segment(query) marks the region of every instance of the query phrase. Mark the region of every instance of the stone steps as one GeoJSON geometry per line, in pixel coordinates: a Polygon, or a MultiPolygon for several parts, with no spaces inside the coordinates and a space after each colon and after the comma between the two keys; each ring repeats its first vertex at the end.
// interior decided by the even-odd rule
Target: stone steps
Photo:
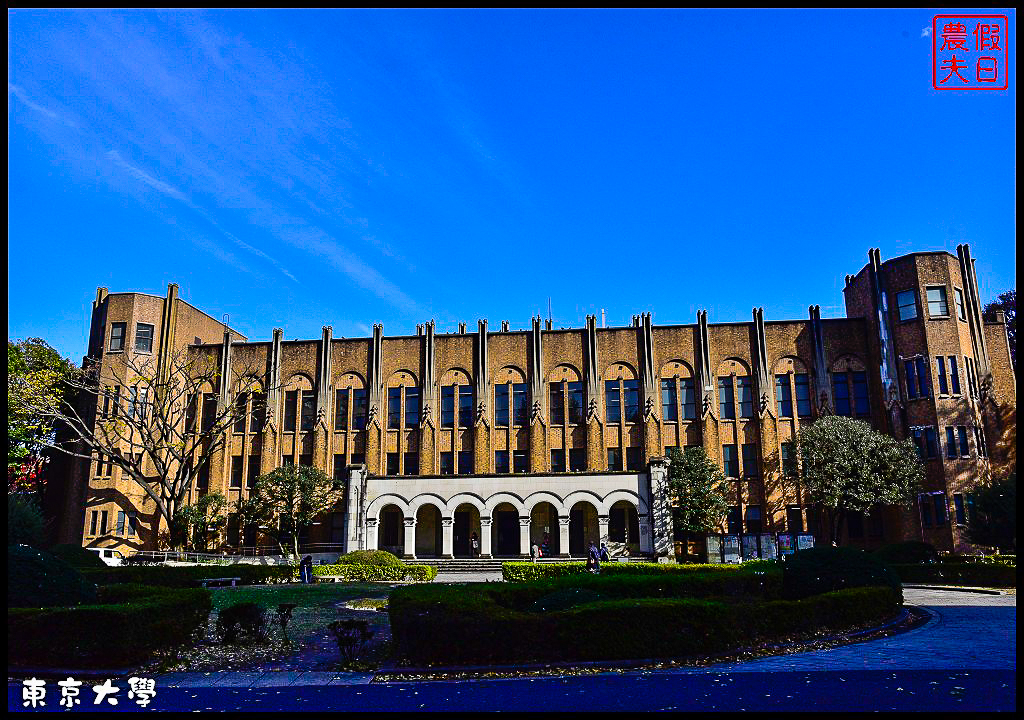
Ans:
{"type": "MultiPolygon", "coordinates": [[[[511,557],[499,558],[426,558],[406,559],[405,562],[412,564],[426,565],[436,568],[438,572],[449,573],[471,573],[500,572],[504,562],[518,562],[529,561],[529,558],[511,557]]],[[[584,557],[564,557],[538,558],[537,563],[580,562],[586,561],[584,557]]],[[[636,557],[629,560],[649,562],[651,558],[636,557]]],[[[611,562],[617,562],[614,558],[611,562]]]]}

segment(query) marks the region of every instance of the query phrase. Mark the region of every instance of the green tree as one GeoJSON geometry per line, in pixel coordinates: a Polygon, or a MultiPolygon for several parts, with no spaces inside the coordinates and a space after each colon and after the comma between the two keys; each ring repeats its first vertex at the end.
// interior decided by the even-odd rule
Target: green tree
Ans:
{"type": "Polygon", "coordinates": [[[30,493],[14,493],[7,496],[8,513],[8,546],[25,544],[37,548],[42,545],[44,530],[44,520],[43,515],[36,501],[30,493]]]}
{"type": "Polygon", "coordinates": [[[910,503],[923,478],[923,469],[914,444],[911,440],[900,441],[876,431],[866,422],[841,416],[824,416],[800,431],[798,441],[800,464],[799,478],[810,502],[822,505],[828,517],[829,541],[836,542],[840,536],[842,523],[850,512],[860,512],[868,515],[875,504],[904,505],[910,503]]]}
{"type": "Polygon", "coordinates": [[[972,542],[982,545],[997,547],[1003,551],[1015,552],[1016,540],[1016,477],[1015,470],[1004,479],[998,480],[987,486],[978,487],[975,491],[974,514],[969,519],[968,534],[972,542]]]}
{"type": "Polygon", "coordinates": [[[44,450],[53,443],[55,432],[54,418],[38,410],[40,406],[57,403],[64,399],[67,391],[64,381],[78,370],[71,361],[61,357],[57,351],[40,338],[31,338],[17,343],[8,342],[8,462],[9,492],[38,491],[46,458],[44,450]]]}
{"type": "Polygon", "coordinates": [[[677,448],[671,449],[667,483],[668,493],[672,498],[674,527],[686,534],[693,533],[703,534],[717,532],[728,511],[728,486],[724,473],[706,453],[702,447],[687,447],[683,453],[677,448]]]}
{"type": "Polygon", "coordinates": [[[200,497],[194,505],[187,505],[182,508],[179,514],[179,529],[185,536],[191,540],[192,549],[197,552],[205,552],[208,548],[210,540],[218,538],[226,523],[227,500],[221,493],[209,493],[200,497]]]}
{"type": "Polygon", "coordinates": [[[992,311],[1001,311],[1005,313],[1007,334],[1011,357],[1011,361],[1015,370],[1015,288],[999,295],[996,300],[985,305],[984,310],[986,314],[992,311]]]}
{"type": "Polygon", "coordinates": [[[261,533],[275,540],[283,556],[288,554],[284,548],[287,541],[294,556],[298,556],[299,535],[303,529],[312,525],[320,514],[328,510],[343,497],[343,489],[319,469],[307,466],[287,465],[276,469],[258,478],[248,498],[240,501],[237,506],[240,520],[244,526],[253,526],[261,533]]]}

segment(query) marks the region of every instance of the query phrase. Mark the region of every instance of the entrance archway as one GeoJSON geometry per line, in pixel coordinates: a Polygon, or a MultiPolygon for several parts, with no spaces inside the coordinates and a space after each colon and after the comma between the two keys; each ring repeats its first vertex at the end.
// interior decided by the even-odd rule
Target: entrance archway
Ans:
{"type": "Polygon", "coordinates": [[[608,539],[608,547],[610,555],[636,554],[640,551],[639,522],[637,509],[631,502],[624,500],[616,501],[611,507],[609,514],[608,539]]]}
{"type": "Polygon", "coordinates": [[[520,531],[519,514],[516,508],[509,503],[500,503],[492,512],[493,523],[492,528],[492,555],[509,557],[519,556],[521,552],[520,547],[520,531]]]}
{"type": "Polygon", "coordinates": [[[416,516],[415,543],[415,553],[417,557],[439,557],[442,552],[442,530],[441,513],[438,508],[430,504],[424,504],[418,510],[416,516]]]}
{"type": "Polygon", "coordinates": [[[534,506],[531,512],[530,535],[530,543],[541,547],[543,557],[555,556],[560,553],[560,536],[557,510],[550,502],[541,502],[534,506]]]}
{"type": "Polygon", "coordinates": [[[453,518],[453,556],[458,557],[471,557],[471,538],[475,533],[478,543],[478,551],[483,551],[480,546],[481,532],[480,514],[478,508],[470,503],[464,503],[456,507],[453,518]]]}
{"type": "Polygon", "coordinates": [[[569,527],[570,554],[575,557],[586,556],[590,542],[600,544],[600,534],[597,510],[589,501],[579,501],[571,507],[569,527]]]}
{"type": "Polygon", "coordinates": [[[381,509],[378,533],[378,549],[385,550],[399,557],[405,555],[404,538],[404,512],[395,505],[388,505],[381,509]]]}

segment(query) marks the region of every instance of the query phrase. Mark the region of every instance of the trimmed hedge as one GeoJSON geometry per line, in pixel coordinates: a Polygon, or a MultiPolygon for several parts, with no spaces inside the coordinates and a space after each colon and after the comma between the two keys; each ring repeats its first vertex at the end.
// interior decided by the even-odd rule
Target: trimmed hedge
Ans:
{"type": "Polygon", "coordinates": [[[57,556],[24,545],[8,546],[8,608],[66,607],[95,602],[97,597],[95,583],[57,556]]]}
{"type": "Polygon", "coordinates": [[[406,565],[399,562],[399,566],[387,565],[357,564],[313,565],[313,576],[332,576],[339,577],[346,581],[357,582],[390,582],[408,580],[423,582],[428,582],[434,579],[438,573],[435,567],[421,565],[406,565]]]}
{"type": "MultiPolygon", "coordinates": [[[[713,564],[626,563],[602,563],[600,576],[655,576],[660,577],[683,574],[694,574],[698,573],[728,575],[740,572],[754,572],[777,573],[781,567],[776,561],[768,560],[746,562],[741,565],[713,564]]],[[[518,583],[558,577],[592,575],[587,570],[584,562],[537,563],[527,562],[504,562],[502,566],[503,579],[507,582],[518,583]]]]}
{"type": "Polygon", "coordinates": [[[888,587],[847,589],[797,601],[740,602],[676,597],[603,599],[552,612],[532,611],[528,603],[544,599],[549,583],[510,585],[420,586],[401,588],[391,594],[388,607],[395,657],[417,664],[505,663],[671,657],[722,652],[752,641],[830,629],[835,631],[886,618],[899,610],[901,598],[888,587]]]}
{"type": "Polygon", "coordinates": [[[145,661],[154,650],[190,642],[194,632],[206,623],[212,604],[210,592],[204,589],[173,589],[132,585],[120,585],[100,590],[101,602],[105,603],[66,608],[8,609],[8,663],[19,665],[45,665],[61,667],[117,667],[145,661]]]}
{"type": "Polygon", "coordinates": [[[902,599],[902,589],[899,577],[875,556],[855,548],[841,547],[818,547],[798,551],[787,558],[783,566],[782,582],[783,598],[790,600],[796,600],[837,590],[860,587],[887,586],[902,599]]]}
{"type": "Polygon", "coordinates": [[[893,565],[892,568],[903,583],[919,583],[989,587],[1016,587],[1016,566],[975,563],[938,563],[926,565],[893,565]]]}
{"type": "Polygon", "coordinates": [[[242,585],[289,582],[297,575],[297,570],[292,566],[264,566],[241,564],[234,564],[229,566],[169,566],[163,565],[124,567],[109,567],[99,570],[83,570],[83,574],[86,579],[101,585],[130,583],[175,588],[189,588],[197,586],[197,580],[226,577],[239,577],[242,585]]]}
{"type": "MultiPolygon", "coordinates": [[[[525,593],[552,593],[574,588],[595,592],[605,598],[755,598],[776,599],[782,597],[782,571],[775,568],[765,571],[739,566],[703,571],[699,565],[684,571],[643,574],[618,573],[582,574],[548,578],[527,583],[511,583],[511,587],[521,587],[525,593]]],[[[518,608],[519,601],[509,600],[518,608]]],[[[510,593],[507,598],[517,597],[510,593]]]]}
{"type": "Polygon", "coordinates": [[[341,555],[338,559],[337,564],[373,565],[382,566],[392,566],[397,567],[403,565],[402,561],[398,557],[391,553],[383,550],[357,550],[341,555]]]}
{"type": "Polygon", "coordinates": [[[936,549],[933,545],[920,541],[908,541],[883,546],[873,551],[873,555],[883,562],[888,565],[901,564],[932,563],[938,561],[938,554],[936,549]]]}

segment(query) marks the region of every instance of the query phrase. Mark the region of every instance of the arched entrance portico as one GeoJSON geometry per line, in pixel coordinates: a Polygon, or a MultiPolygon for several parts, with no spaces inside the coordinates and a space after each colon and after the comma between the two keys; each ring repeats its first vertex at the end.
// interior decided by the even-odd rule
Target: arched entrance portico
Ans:
{"type": "Polygon", "coordinates": [[[540,502],[533,506],[530,517],[530,544],[540,546],[544,557],[557,556],[561,551],[560,535],[557,510],[551,502],[540,502]]]}
{"type": "Polygon", "coordinates": [[[493,556],[514,557],[519,556],[523,552],[520,546],[520,533],[519,511],[509,503],[500,503],[492,512],[493,523],[492,528],[492,551],[493,556]]]}
{"type": "Polygon", "coordinates": [[[404,513],[398,506],[390,504],[381,509],[379,526],[377,530],[377,549],[385,550],[401,558],[405,553],[404,513]]]}
{"type": "Polygon", "coordinates": [[[608,547],[611,555],[621,555],[625,554],[634,555],[640,552],[639,518],[636,506],[626,500],[619,500],[612,505],[609,513],[608,536],[608,547]]]}
{"type": "Polygon", "coordinates": [[[463,503],[456,508],[453,517],[454,522],[453,535],[453,553],[455,557],[471,557],[471,539],[475,533],[478,543],[478,551],[480,548],[481,530],[480,513],[477,507],[470,503],[463,503]]]}
{"type": "Polygon", "coordinates": [[[417,511],[416,516],[415,541],[415,553],[417,557],[440,557],[442,553],[442,515],[440,510],[430,503],[422,505],[417,511]]]}

